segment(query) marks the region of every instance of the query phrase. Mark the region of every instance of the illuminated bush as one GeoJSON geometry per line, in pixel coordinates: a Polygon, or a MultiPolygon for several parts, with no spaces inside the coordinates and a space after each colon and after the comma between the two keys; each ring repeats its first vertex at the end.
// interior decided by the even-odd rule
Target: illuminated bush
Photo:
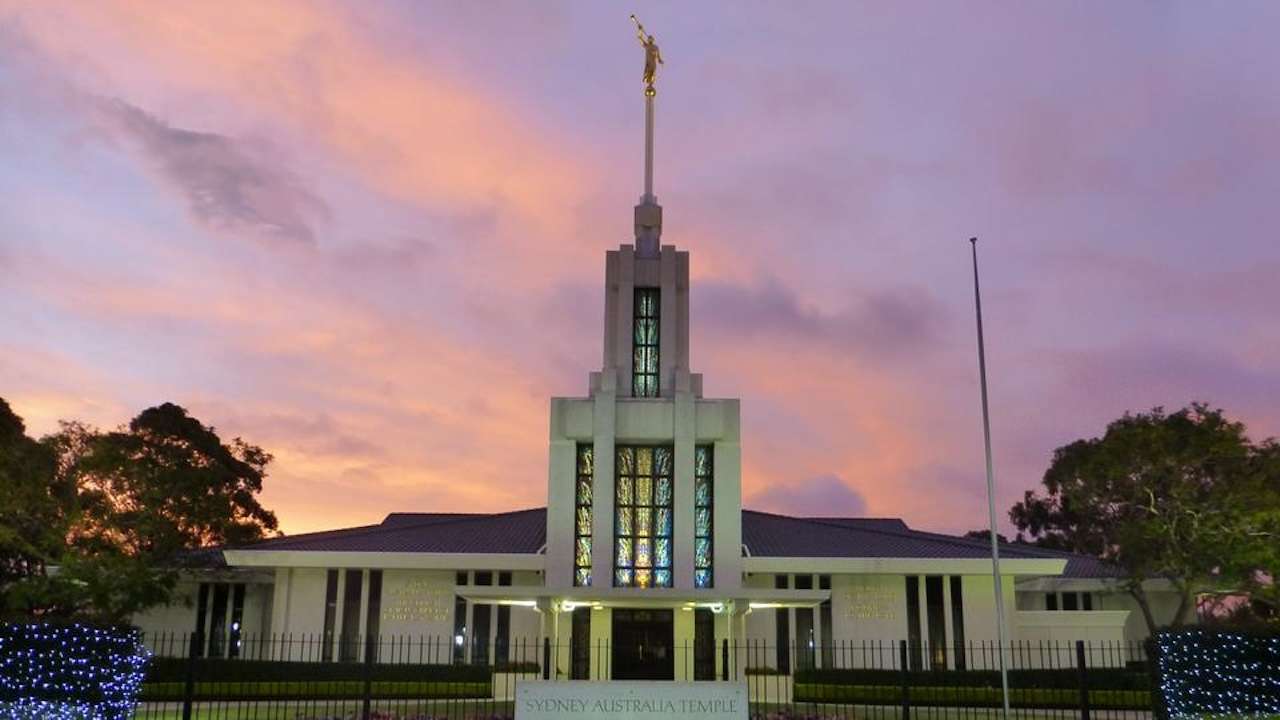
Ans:
{"type": "Polygon", "coordinates": [[[102,628],[83,625],[25,624],[0,624],[0,717],[20,719],[81,720],[123,720],[131,715],[149,655],[135,630],[124,628],[102,628]]]}
{"type": "Polygon", "coordinates": [[[1160,678],[1160,689],[1171,717],[1236,714],[1263,714],[1280,712],[1280,637],[1192,630],[1159,634],[1155,640],[1160,678]]]}

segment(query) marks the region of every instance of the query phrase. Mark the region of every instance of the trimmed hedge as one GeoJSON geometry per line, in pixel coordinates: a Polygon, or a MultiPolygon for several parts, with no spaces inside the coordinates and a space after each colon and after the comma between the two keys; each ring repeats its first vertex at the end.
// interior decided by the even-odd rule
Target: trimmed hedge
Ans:
{"type": "MultiPolygon", "coordinates": [[[[863,686],[900,686],[903,679],[903,672],[891,669],[811,669],[797,672],[795,678],[797,684],[809,684],[863,686]]],[[[907,672],[907,683],[913,687],[1000,688],[1001,683],[1000,672],[987,670],[921,670],[907,672]]],[[[1079,675],[1076,669],[1010,669],[1008,673],[1010,688],[1043,689],[1079,689],[1079,675]]],[[[1087,675],[1089,688],[1097,690],[1119,690],[1150,691],[1151,679],[1147,673],[1123,668],[1090,668],[1087,675]]]]}
{"type": "MultiPolygon", "coordinates": [[[[887,704],[896,705],[902,702],[901,688],[887,685],[837,685],[796,683],[794,690],[794,702],[887,704]]],[[[910,704],[946,707],[998,707],[1002,704],[1000,689],[980,686],[927,686],[909,688],[910,704]]],[[[1060,688],[1010,689],[1010,704],[1015,707],[1055,709],[1074,709],[1079,707],[1079,690],[1060,688]]],[[[1152,695],[1149,691],[1102,689],[1089,691],[1090,708],[1095,709],[1113,709],[1150,710],[1152,706],[1152,695]]]]}
{"type": "MultiPolygon", "coordinates": [[[[316,662],[267,660],[223,659],[204,658],[196,661],[195,677],[198,682],[213,683],[224,682],[279,682],[363,680],[365,671],[364,663],[316,662]]],[[[380,663],[370,666],[370,675],[376,681],[421,682],[458,682],[489,683],[492,669],[483,665],[394,663],[380,663]]],[[[188,658],[152,658],[144,681],[147,685],[169,682],[185,682],[188,658]]]]}
{"type": "MultiPolygon", "coordinates": [[[[296,699],[319,700],[358,699],[363,698],[364,682],[356,680],[328,680],[323,681],[267,682],[199,682],[195,684],[195,699],[225,701],[280,700],[296,699]]],[[[487,698],[492,694],[489,682],[399,682],[373,681],[371,685],[371,697],[377,699],[442,699],[487,698]]],[[[183,698],[185,684],[180,681],[144,684],[140,699],[144,702],[176,701],[183,698]]]]}

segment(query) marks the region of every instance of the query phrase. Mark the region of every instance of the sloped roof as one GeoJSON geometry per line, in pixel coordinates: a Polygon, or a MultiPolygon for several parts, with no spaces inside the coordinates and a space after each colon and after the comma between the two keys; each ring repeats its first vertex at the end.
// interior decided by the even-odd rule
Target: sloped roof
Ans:
{"type": "MultiPolygon", "coordinates": [[[[743,542],[751,557],[921,558],[950,559],[984,559],[990,557],[990,544],[984,540],[913,530],[900,520],[848,518],[800,518],[743,509],[743,542]]],[[[1084,578],[1118,576],[1120,570],[1095,558],[1015,543],[1002,543],[1000,550],[1002,559],[1063,559],[1068,562],[1062,576],[1084,578]]]]}
{"type": "Polygon", "coordinates": [[[274,538],[242,548],[248,550],[451,553],[468,554],[498,553],[503,554],[536,554],[545,543],[545,508],[493,514],[432,513],[392,513],[381,524],[274,538]]]}
{"type": "MultiPolygon", "coordinates": [[[[390,513],[380,524],[274,538],[240,549],[310,551],[536,554],[545,546],[546,520],[545,507],[497,514],[434,513],[390,513]]],[[[743,509],[742,516],[743,543],[751,557],[907,558],[978,559],[990,557],[987,541],[914,530],[899,518],[801,518],[743,509]]],[[[1013,559],[1066,559],[1067,564],[1063,577],[1087,578],[1119,576],[1118,569],[1094,558],[1008,542],[1001,546],[1002,557],[1013,559]]]]}

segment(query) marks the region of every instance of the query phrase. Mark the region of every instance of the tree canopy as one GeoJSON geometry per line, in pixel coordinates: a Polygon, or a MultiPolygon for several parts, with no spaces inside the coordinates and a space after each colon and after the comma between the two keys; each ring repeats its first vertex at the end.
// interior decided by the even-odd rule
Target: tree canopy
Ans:
{"type": "Polygon", "coordinates": [[[1280,565],[1280,448],[1272,439],[1252,443],[1243,424],[1200,402],[1170,414],[1158,407],[1147,413],[1127,414],[1109,424],[1102,437],[1079,440],[1056,449],[1039,491],[1030,491],[1009,512],[1014,525],[1038,545],[1093,555],[1121,566],[1127,574],[1126,587],[1135,598],[1150,629],[1157,627],[1145,589],[1150,580],[1167,580],[1178,592],[1181,600],[1171,624],[1179,625],[1191,620],[1200,593],[1243,593],[1268,603],[1280,565]]]}
{"type": "Polygon", "coordinates": [[[146,409],[125,426],[107,433],[77,422],[64,422],[60,431],[37,441],[27,437],[21,419],[0,399],[0,603],[7,614],[43,618],[78,617],[120,622],[144,608],[169,601],[180,571],[202,559],[197,549],[251,542],[277,530],[277,518],[257,501],[271,456],[263,450],[238,438],[226,442],[179,406],[169,403],[146,409]]]}

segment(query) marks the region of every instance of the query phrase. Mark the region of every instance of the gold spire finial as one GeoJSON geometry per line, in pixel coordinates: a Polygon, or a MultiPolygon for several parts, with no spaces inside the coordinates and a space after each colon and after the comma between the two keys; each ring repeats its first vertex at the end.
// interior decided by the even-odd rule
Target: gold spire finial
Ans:
{"type": "Polygon", "coordinates": [[[661,53],[653,35],[647,34],[643,26],[634,14],[629,17],[637,27],[637,36],[645,52],[645,64],[642,79],[645,86],[645,94],[651,97],[656,94],[654,83],[656,78],[657,66],[664,63],[661,53]]]}

